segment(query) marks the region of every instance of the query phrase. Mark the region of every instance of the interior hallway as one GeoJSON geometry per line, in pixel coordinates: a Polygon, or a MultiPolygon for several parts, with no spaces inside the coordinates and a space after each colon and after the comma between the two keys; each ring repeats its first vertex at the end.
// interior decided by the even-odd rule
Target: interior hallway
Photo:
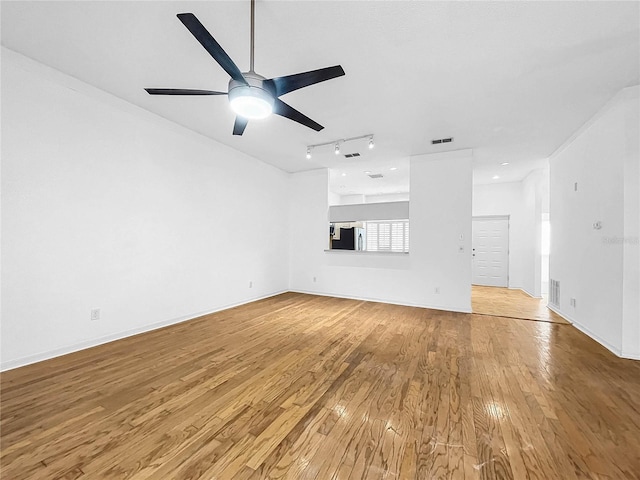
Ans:
{"type": "Polygon", "coordinates": [[[569,324],[566,320],[552,311],[547,306],[547,300],[543,298],[535,298],[518,289],[472,285],[472,311],[476,314],[542,321],[547,322],[565,324],[569,324]]]}

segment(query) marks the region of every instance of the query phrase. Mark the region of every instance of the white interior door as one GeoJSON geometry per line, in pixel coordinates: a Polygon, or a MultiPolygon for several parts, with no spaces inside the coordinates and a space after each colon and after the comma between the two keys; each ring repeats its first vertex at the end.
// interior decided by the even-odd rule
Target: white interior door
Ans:
{"type": "Polygon", "coordinates": [[[509,217],[501,216],[499,217],[474,217],[472,223],[472,283],[477,285],[508,287],[508,265],[509,251],[508,247],[509,217]]]}

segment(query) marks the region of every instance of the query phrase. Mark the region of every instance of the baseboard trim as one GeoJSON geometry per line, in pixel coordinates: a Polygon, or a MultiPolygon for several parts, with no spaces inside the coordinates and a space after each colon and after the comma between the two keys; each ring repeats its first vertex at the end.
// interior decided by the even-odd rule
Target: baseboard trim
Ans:
{"type": "Polygon", "coordinates": [[[617,356],[622,358],[622,351],[618,348],[607,341],[583,325],[575,321],[572,325],[576,328],[590,337],[599,343],[617,356]]]}
{"type": "Polygon", "coordinates": [[[627,359],[633,360],[640,361],[640,353],[628,353],[624,351],[623,350],[621,357],[627,359]]]}
{"type": "Polygon", "coordinates": [[[527,290],[523,288],[520,288],[521,291],[526,294],[532,298],[538,299],[542,299],[544,297],[540,296],[537,296],[531,293],[527,290]]]}
{"type": "Polygon", "coordinates": [[[555,306],[548,305],[548,308],[565,319],[574,327],[600,344],[618,357],[635,360],[640,360],[640,355],[635,354],[629,355],[624,352],[620,349],[598,335],[588,328],[583,325],[575,319],[563,312],[555,306]]]}
{"type": "Polygon", "coordinates": [[[512,286],[507,287],[511,290],[519,290],[526,294],[528,296],[532,298],[538,299],[542,299],[544,297],[534,295],[524,288],[523,287],[513,286],[512,286]]]}
{"type": "MultiPolygon", "coordinates": [[[[410,302],[400,302],[370,297],[349,296],[330,293],[323,293],[298,289],[296,290],[283,290],[252,298],[239,302],[218,307],[208,310],[143,326],[138,328],[116,333],[98,338],[4,362],[0,366],[0,371],[6,371],[43,361],[115,341],[132,336],[188,321],[210,314],[222,311],[289,292],[373,302],[461,313],[472,313],[471,309],[454,308],[446,306],[421,304],[410,302]]],[[[634,360],[640,360],[640,353],[629,353],[622,351],[599,336],[556,307],[548,304],[548,308],[566,320],[573,326],[600,344],[619,357],[634,360]]]]}
{"type": "Polygon", "coordinates": [[[318,292],[306,290],[297,289],[290,292],[329,297],[341,298],[354,300],[375,302],[378,303],[383,303],[395,305],[415,307],[442,311],[462,313],[472,313],[471,308],[465,309],[454,308],[447,306],[429,305],[410,302],[400,302],[372,297],[367,297],[351,296],[339,294],[318,292]]]}
{"type": "Polygon", "coordinates": [[[549,309],[560,316],[564,319],[571,324],[575,323],[575,321],[571,319],[572,318],[562,312],[556,307],[549,303],[547,306],[548,310],[549,309]]]}
{"type": "Polygon", "coordinates": [[[78,343],[4,362],[0,366],[0,371],[6,371],[76,352],[151,331],[189,321],[207,315],[275,296],[285,293],[289,290],[282,290],[262,296],[251,298],[243,301],[214,308],[210,310],[195,313],[171,319],[108,335],[78,343]]]}

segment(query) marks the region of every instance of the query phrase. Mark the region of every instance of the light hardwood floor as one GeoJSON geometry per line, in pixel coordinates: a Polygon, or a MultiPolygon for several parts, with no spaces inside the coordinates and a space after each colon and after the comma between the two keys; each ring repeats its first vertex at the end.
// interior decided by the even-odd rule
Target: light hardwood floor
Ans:
{"type": "Polygon", "coordinates": [[[640,363],[618,358],[569,325],[524,321],[290,293],[2,374],[1,437],[1,479],[69,479],[375,479],[625,479],[640,478],[640,363]]]}
{"type": "Polygon", "coordinates": [[[541,298],[535,298],[530,296],[521,290],[497,287],[491,287],[472,285],[472,312],[478,314],[489,315],[534,320],[565,324],[569,323],[564,318],[547,308],[547,301],[541,298]]]}

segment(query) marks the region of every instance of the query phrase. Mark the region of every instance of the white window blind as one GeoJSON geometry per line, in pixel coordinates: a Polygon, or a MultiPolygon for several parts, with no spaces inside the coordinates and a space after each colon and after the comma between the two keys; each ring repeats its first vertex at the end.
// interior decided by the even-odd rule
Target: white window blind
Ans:
{"type": "Polygon", "coordinates": [[[409,252],[409,220],[395,220],[393,221],[369,221],[365,223],[367,243],[366,247],[367,251],[409,252]]]}
{"type": "Polygon", "coordinates": [[[409,223],[407,220],[404,225],[404,243],[405,251],[409,252],[409,223]]]}
{"type": "Polygon", "coordinates": [[[377,251],[378,247],[378,224],[373,222],[366,222],[365,224],[366,238],[367,242],[366,249],[368,251],[377,251]]]}

